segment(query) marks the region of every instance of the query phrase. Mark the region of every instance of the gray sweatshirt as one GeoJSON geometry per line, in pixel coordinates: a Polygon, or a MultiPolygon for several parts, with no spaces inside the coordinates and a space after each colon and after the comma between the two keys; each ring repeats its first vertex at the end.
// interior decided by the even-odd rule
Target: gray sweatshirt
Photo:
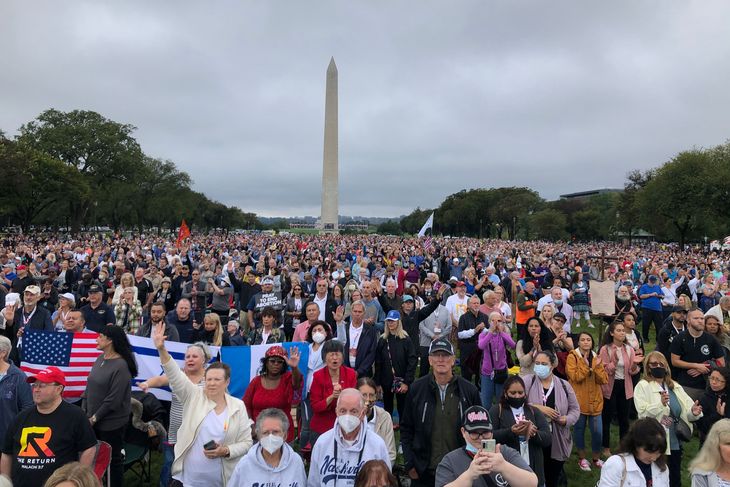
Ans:
{"type": "Polygon", "coordinates": [[[131,375],[124,359],[120,358],[105,360],[103,354],[98,357],[89,374],[86,390],[83,395],[82,407],[88,417],[96,416],[96,426],[99,430],[106,431],[118,429],[127,424],[131,410],[131,375]]]}

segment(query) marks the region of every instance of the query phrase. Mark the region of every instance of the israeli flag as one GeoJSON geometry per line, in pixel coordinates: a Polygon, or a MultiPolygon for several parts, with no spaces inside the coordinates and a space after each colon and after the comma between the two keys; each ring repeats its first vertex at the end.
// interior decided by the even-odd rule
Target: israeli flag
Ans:
{"type": "MultiPolygon", "coordinates": [[[[133,390],[140,390],[136,385],[153,377],[163,375],[163,370],[161,366],[158,352],[151,338],[127,335],[134,352],[138,368],[138,375],[132,380],[133,390]]],[[[190,344],[177,342],[166,341],[165,346],[172,357],[182,369],[184,366],[184,359],[187,349],[190,344]]],[[[171,393],[169,387],[163,388],[151,388],[147,390],[161,400],[167,401],[171,401],[171,393]]],[[[209,346],[211,357],[211,362],[217,361],[221,347],[209,346]]]]}
{"type": "Polygon", "coordinates": [[[221,361],[228,364],[231,368],[231,382],[229,386],[229,393],[233,396],[239,398],[243,398],[247,387],[253,378],[260,374],[261,361],[270,346],[278,345],[282,346],[288,352],[293,347],[299,348],[300,355],[300,359],[298,367],[303,377],[302,384],[307,384],[308,360],[309,348],[307,343],[301,342],[286,342],[281,343],[247,346],[221,347],[221,361]]]}

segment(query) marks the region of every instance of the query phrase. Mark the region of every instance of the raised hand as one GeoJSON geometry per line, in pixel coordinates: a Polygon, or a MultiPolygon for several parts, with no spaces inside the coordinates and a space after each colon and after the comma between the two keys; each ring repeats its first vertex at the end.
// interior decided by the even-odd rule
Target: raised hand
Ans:
{"type": "Polygon", "coordinates": [[[13,304],[5,307],[4,312],[3,310],[3,315],[7,322],[8,321],[13,321],[14,319],[15,312],[17,307],[17,303],[13,304]]]}
{"type": "Polygon", "coordinates": [[[155,324],[152,332],[152,336],[153,342],[155,346],[158,350],[165,348],[164,343],[165,339],[168,338],[164,335],[165,329],[165,324],[163,320],[162,322],[155,324]]]}
{"type": "Polygon", "coordinates": [[[724,417],[725,413],[726,403],[718,399],[716,406],[717,413],[722,417],[724,417]]]}
{"type": "Polygon", "coordinates": [[[286,360],[287,365],[292,369],[296,369],[298,367],[300,359],[300,352],[298,347],[294,346],[289,349],[289,354],[286,360]]]}
{"type": "Polygon", "coordinates": [[[344,317],[344,306],[339,305],[333,313],[333,316],[335,323],[339,323],[343,321],[344,317]]]}

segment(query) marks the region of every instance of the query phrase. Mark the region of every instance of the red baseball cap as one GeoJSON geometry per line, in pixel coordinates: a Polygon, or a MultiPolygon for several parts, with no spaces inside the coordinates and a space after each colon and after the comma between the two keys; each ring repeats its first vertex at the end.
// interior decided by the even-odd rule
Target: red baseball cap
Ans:
{"type": "Polygon", "coordinates": [[[283,347],[279,345],[275,345],[266,350],[265,358],[278,357],[286,361],[287,357],[287,353],[283,347]]]}
{"type": "Polygon", "coordinates": [[[22,264],[17,266],[16,270],[25,270],[28,268],[24,265],[22,264]]]}
{"type": "Polygon", "coordinates": [[[37,375],[33,376],[27,378],[27,382],[32,384],[38,381],[45,383],[57,383],[61,385],[66,386],[65,375],[63,371],[56,367],[51,366],[41,371],[37,375]]]}

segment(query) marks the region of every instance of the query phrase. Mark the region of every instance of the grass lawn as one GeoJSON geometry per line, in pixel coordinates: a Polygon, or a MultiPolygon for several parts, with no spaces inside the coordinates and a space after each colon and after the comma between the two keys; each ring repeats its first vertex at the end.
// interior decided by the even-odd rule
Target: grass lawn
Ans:
{"type": "MultiPolygon", "coordinates": [[[[583,472],[578,466],[578,458],[574,446],[572,456],[566,461],[565,468],[569,486],[590,487],[596,485],[600,476],[600,470],[593,468],[591,472],[583,472]]],[[[699,446],[699,440],[696,435],[692,441],[683,444],[682,485],[690,486],[690,478],[687,466],[697,453],[699,446]]],[[[153,452],[151,457],[152,461],[152,485],[158,485],[159,474],[162,463],[162,455],[158,452],[153,452]]],[[[618,425],[611,425],[611,450],[616,451],[619,440],[618,425]]],[[[588,328],[584,326],[580,328],[573,328],[573,332],[582,331],[588,331],[593,335],[595,343],[599,343],[598,330],[598,324],[595,320],[596,328],[588,328]]],[[[131,472],[126,472],[125,477],[125,485],[141,485],[131,472]]],[[[656,340],[654,335],[650,335],[653,341],[644,345],[647,353],[654,350],[656,340]]],[[[590,451],[590,433],[586,427],[586,445],[590,451]]],[[[396,431],[396,445],[399,440],[399,432],[396,431]]],[[[398,462],[402,464],[402,458],[399,454],[398,462]]],[[[586,452],[589,459],[590,459],[590,452],[586,452]]]]}

